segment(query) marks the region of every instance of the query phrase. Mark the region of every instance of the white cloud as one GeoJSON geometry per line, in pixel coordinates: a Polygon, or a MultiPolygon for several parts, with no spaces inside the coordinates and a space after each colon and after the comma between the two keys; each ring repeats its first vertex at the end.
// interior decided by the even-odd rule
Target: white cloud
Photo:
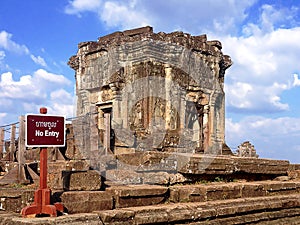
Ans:
{"type": "Polygon", "coordinates": [[[0,34],[0,48],[2,48],[9,51],[15,52],[21,54],[29,54],[29,52],[28,48],[24,45],[20,45],[15,42],[11,39],[13,35],[5,31],[1,31],[0,34]]]}
{"type": "Polygon", "coordinates": [[[100,16],[101,18],[108,26],[113,27],[121,26],[123,28],[128,28],[141,26],[145,26],[150,24],[150,22],[144,13],[143,13],[139,11],[135,10],[135,4],[132,3],[127,5],[115,2],[108,1],[104,3],[103,10],[100,16]]]}
{"type": "Polygon", "coordinates": [[[293,74],[294,78],[293,86],[300,86],[300,78],[299,80],[298,74],[293,74]]]}
{"type": "Polygon", "coordinates": [[[282,103],[281,100],[280,95],[283,91],[291,89],[287,84],[280,84],[275,82],[269,86],[257,85],[259,84],[255,85],[248,83],[235,82],[237,83],[227,84],[225,87],[227,105],[228,105],[229,109],[234,111],[238,110],[250,112],[274,112],[285,111],[289,109],[288,103],[282,103]]]}
{"type": "Polygon", "coordinates": [[[32,82],[32,77],[28,75],[24,76],[21,77],[19,81],[14,81],[13,78],[11,71],[6,73],[1,74],[0,87],[0,99],[3,98],[16,99],[20,99],[27,100],[25,99],[31,100],[35,98],[40,99],[44,97],[41,93],[39,88],[35,87],[35,86],[32,82]]]}
{"type": "Polygon", "coordinates": [[[70,104],[71,101],[71,104],[74,100],[72,95],[68,92],[63,89],[58,89],[60,90],[56,90],[52,92],[51,91],[50,97],[52,101],[57,102],[63,104],[63,103],[70,104]]]}
{"type": "Polygon", "coordinates": [[[225,85],[227,97],[227,101],[229,108],[244,109],[260,112],[266,111],[269,112],[277,112],[290,109],[288,104],[281,101],[280,97],[284,91],[290,90],[298,84],[297,76],[291,76],[296,71],[300,71],[300,65],[298,60],[300,53],[300,44],[298,40],[300,39],[300,27],[289,29],[278,29],[263,35],[244,37],[234,37],[228,36],[218,38],[222,41],[224,48],[223,52],[230,55],[235,64],[227,71],[225,85]],[[251,85],[251,90],[248,89],[251,85]]]}
{"type": "Polygon", "coordinates": [[[157,30],[168,31],[178,29],[194,33],[215,30],[213,31],[223,33],[229,30],[236,30],[235,23],[241,23],[246,16],[245,10],[257,0],[242,1],[236,0],[216,0],[212,3],[211,1],[206,1],[192,0],[184,1],[170,0],[166,1],[156,0],[149,1],[135,0],[124,1],[112,0],[90,0],[75,0],[70,2],[65,9],[66,14],[74,14],[79,16],[84,12],[91,12],[96,13],[101,21],[105,22],[108,26],[126,29],[139,26],[150,25],[154,26],[157,30]]]}
{"type": "Polygon", "coordinates": [[[232,106],[239,108],[248,108],[252,107],[252,105],[251,101],[247,100],[248,95],[251,95],[252,90],[253,92],[253,88],[250,84],[246,83],[237,82],[232,85],[227,85],[225,86],[226,94],[229,95],[230,95],[229,104],[232,106]]]}
{"type": "Polygon", "coordinates": [[[47,65],[45,61],[41,56],[37,56],[37,57],[31,54],[30,56],[31,58],[35,63],[44,67],[48,66],[47,65]]]}
{"type": "Polygon", "coordinates": [[[100,0],[72,0],[74,1],[69,1],[69,3],[67,7],[65,9],[65,13],[70,14],[74,14],[80,17],[82,12],[87,11],[97,12],[100,8],[102,1],[100,0]]]}
{"type": "MultiPolygon", "coordinates": [[[[62,75],[53,74],[46,71],[41,68],[33,73],[33,75],[25,75],[21,77],[18,81],[15,81],[11,72],[1,74],[0,85],[0,100],[1,104],[0,112],[4,112],[11,111],[13,107],[21,108],[17,110],[28,109],[30,105],[39,105],[43,103],[54,104],[51,102],[58,99],[53,99],[51,94],[58,90],[62,93],[61,89],[71,84],[71,81],[70,81],[62,75]],[[23,105],[23,108],[19,107],[23,105]]],[[[71,101],[70,104],[73,104],[71,94],[67,95],[65,91],[65,95],[61,95],[65,103],[69,100],[71,101]]]]}
{"type": "Polygon", "coordinates": [[[49,114],[62,115],[66,116],[66,118],[73,117],[74,117],[74,106],[72,101],[71,104],[61,104],[54,102],[52,102],[52,104],[48,106],[48,108],[49,114]]]}
{"type": "Polygon", "coordinates": [[[40,69],[36,71],[35,71],[33,75],[37,80],[43,83],[45,82],[48,83],[48,81],[50,86],[50,83],[57,85],[57,84],[64,85],[70,85],[71,83],[72,82],[65,77],[66,76],[50,73],[45,70],[41,69],[40,69]]]}
{"type": "Polygon", "coordinates": [[[287,7],[279,7],[275,5],[271,5],[265,4],[261,6],[261,14],[260,14],[258,23],[249,23],[244,26],[243,31],[246,36],[253,35],[262,35],[266,33],[269,33],[279,28],[284,28],[293,27],[293,24],[296,24],[295,18],[299,13],[299,8],[295,7],[285,8],[287,7]]]}

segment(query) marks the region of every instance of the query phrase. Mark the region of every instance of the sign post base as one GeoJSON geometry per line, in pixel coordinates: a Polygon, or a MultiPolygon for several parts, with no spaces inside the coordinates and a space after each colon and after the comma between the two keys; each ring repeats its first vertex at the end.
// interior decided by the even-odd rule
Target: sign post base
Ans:
{"type": "Polygon", "coordinates": [[[49,204],[45,203],[49,200],[50,200],[50,195],[51,191],[48,189],[39,189],[35,191],[34,199],[35,201],[32,205],[24,207],[21,212],[22,216],[25,217],[29,215],[41,215],[43,214],[50,215],[50,217],[56,217],[57,215],[57,211],[63,212],[64,207],[63,206],[61,203],[54,203],[54,205],[49,204]]]}

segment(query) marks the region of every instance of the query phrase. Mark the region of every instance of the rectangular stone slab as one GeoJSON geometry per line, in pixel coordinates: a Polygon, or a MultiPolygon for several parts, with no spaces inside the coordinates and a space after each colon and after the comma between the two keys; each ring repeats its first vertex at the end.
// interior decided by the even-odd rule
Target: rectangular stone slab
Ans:
{"type": "Polygon", "coordinates": [[[126,154],[118,155],[118,169],[133,169],[140,172],[149,171],[161,171],[178,172],[184,174],[200,175],[204,174],[217,175],[230,175],[238,173],[241,173],[257,175],[273,175],[275,176],[286,175],[289,168],[289,161],[285,160],[277,160],[257,158],[253,158],[228,156],[197,154],[170,153],[162,152],[153,152],[149,151],[147,152],[141,152],[130,154],[126,154]]]}

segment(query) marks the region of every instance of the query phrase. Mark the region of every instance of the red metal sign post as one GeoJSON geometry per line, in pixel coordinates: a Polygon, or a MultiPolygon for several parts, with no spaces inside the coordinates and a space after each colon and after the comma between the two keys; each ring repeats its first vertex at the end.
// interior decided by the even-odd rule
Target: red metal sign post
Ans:
{"type": "MultiPolygon", "coordinates": [[[[45,214],[49,215],[52,217],[56,217],[57,215],[57,211],[59,211],[63,212],[63,205],[60,203],[54,203],[54,205],[51,205],[50,200],[51,191],[47,186],[47,149],[46,147],[42,147],[40,153],[40,180],[39,189],[36,190],[34,196],[34,203],[31,205],[23,208],[21,212],[21,216],[25,217],[28,215],[36,214],[34,215],[45,214]]],[[[47,112],[47,108],[40,108],[40,113],[42,114],[46,114],[47,112]]],[[[42,135],[40,131],[36,131],[36,136],[42,135]]],[[[44,122],[39,124],[48,124],[50,127],[50,123],[43,121],[44,122]]],[[[48,131],[48,135],[52,130],[50,129],[51,131],[48,131]]],[[[26,143],[28,143],[28,140],[26,140],[26,143]]],[[[64,130],[63,132],[62,130],[63,134],[64,136],[64,130]]],[[[53,125],[51,128],[53,128],[54,124],[53,125]]],[[[59,132],[57,131],[53,131],[54,132],[59,132]]],[[[45,133],[44,131],[43,136],[45,133]]],[[[58,134],[56,137],[59,136],[58,134]]],[[[43,146],[42,142],[41,145],[43,146]]]]}

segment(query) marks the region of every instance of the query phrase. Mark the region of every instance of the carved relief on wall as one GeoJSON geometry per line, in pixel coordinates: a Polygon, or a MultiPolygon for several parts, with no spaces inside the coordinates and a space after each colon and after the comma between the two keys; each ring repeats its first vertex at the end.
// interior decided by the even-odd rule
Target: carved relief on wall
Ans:
{"type": "Polygon", "coordinates": [[[177,109],[171,105],[167,107],[166,100],[158,97],[150,96],[152,97],[147,97],[140,100],[134,104],[129,115],[129,122],[131,130],[142,129],[152,129],[148,126],[154,126],[159,124],[163,119],[164,123],[164,128],[173,130],[178,128],[178,122],[179,118],[177,109]]]}
{"type": "Polygon", "coordinates": [[[130,129],[135,135],[138,141],[142,141],[146,139],[146,138],[159,137],[160,141],[152,146],[155,148],[162,148],[167,145],[171,145],[174,146],[178,145],[179,139],[178,135],[172,135],[178,132],[177,131],[179,127],[179,113],[177,109],[173,106],[169,106],[165,100],[161,98],[152,96],[150,97],[144,98],[135,103],[130,112],[129,117],[129,121],[130,129]]]}
{"type": "Polygon", "coordinates": [[[143,101],[142,99],[141,101],[137,102],[134,106],[130,115],[130,125],[132,130],[139,128],[144,128],[145,130],[144,123],[145,115],[143,114],[147,113],[142,109],[143,101]]]}
{"type": "Polygon", "coordinates": [[[101,99],[100,99],[102,102],[109,101],[113,99],[113,96],[111,88],[107,85],[105,87],[104,85],[101,89],[100,96],[101,99]]]}

